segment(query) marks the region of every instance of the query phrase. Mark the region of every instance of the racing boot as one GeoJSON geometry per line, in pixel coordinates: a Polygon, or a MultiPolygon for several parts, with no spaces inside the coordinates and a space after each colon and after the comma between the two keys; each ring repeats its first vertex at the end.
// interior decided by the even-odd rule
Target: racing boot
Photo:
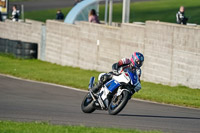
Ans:
{"type": "Polygon", "coordinates": [[[97,93],[103,86],[103,85],[111,79],[112,79],[112,75],[108,74],[104,74],[106,75],[102,75],[102,76],[97,84],[92,88],[90,89],[95,93],[97,93]]]}
{"type": "Polygon", "coordinates": [[[101,87],[102,89],[103,84],[104,83],[100,80],[95,86],[91,88],[92,92],[97,93],[100,89],[101,87]]]}

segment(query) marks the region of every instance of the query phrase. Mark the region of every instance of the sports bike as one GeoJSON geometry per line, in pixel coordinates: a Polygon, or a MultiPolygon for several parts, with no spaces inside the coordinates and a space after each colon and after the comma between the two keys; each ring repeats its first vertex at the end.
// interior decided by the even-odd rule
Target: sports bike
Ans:
{"type": "MultiPolygon", "coordinates": [[[[95,111],[96,110],[107,110],[110,115],[115,115],[119,113],[126,105],[131,98],[131,97],[134,93],[140,89],[141,89],[141,85],[136,70],[133,70],[129,68],[125,68],[120,74],[114,74],[112,75],[112,79],[105,83],[102,88],[101,87],[97,93],[95,93],[90,89],[94,86],[95,82],[95,78],[93,77],[91,77],[89,84],[89,88],[88,86],[89,91],[84,98],[81,105],[81,108],[84,113],[91,113],[95,111]]],[[[100,74],[98,80],[103,75],[103,74],[104,73],[100,74]]]]}

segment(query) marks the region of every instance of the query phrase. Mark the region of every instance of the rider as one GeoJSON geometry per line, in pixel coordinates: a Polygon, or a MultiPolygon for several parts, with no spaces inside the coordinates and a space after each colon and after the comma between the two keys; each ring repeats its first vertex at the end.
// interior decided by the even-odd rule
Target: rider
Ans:
{"type": "MultiPolygon", "coordinates": [[[[113,74],[116,75],[120,74],[123,70],[124,69],[129,67],[130,68],[134,70],[136,70],[137,74],[139,78],[139,82],[140,81],[141,71],[140,67],[143,65],[144,58],[143,54],[142,54],[138,52],[134,52],[129,60],[129,58],[124,58],[122,59],[118,62],[112,65],[112,68],[113,72],[102,75],[98,83],[92,88],[91,88],[94,93],[97,93],[104,84],[111,79],[113,74]]],[[[138,89],[137,91],[139,91],[138,89]]]]}

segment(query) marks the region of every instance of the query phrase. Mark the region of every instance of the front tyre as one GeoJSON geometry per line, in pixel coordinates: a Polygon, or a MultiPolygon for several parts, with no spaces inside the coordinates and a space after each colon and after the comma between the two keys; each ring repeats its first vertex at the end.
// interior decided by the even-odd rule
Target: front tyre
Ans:
{"type": "Polygon", "coordinates": [[[128,101],[130,96],[129,97],[129,92],[125,91],[124,90],[121,94],[121,95],[118,96],[115,94],[112,99],[110,105],[109,103],[108,111],[110,115],[115,115],[119,113],[126,105],[128,101]]]}
{"type": "Polygon", "coordinates": [[[84,98],[81,105],[81,108],[84,113],[91,113],[95,111],[94,102],[90,94],[91,93],[87,93],[87,94],[84,98]]]}

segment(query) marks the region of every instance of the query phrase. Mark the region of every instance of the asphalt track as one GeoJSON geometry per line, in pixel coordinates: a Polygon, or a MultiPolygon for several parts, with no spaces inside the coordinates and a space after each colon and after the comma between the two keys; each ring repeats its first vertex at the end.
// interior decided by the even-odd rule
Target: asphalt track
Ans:
{"type": "Polygon", "coordinates": [[[85,91],[76,90],[66,87],[36,82],[32,81],[28,81],[2,75],[0,75],[0,120],[27,121],[36,121],[49,122],[53,124],[78,125],[92,126],[99,127],[104,127],[125,128],[147,130],[160,130],[165,132],[180,133],[200,133],[200,110],[173,106],[153,103],[142,101],[134,100],[130,100],[126,107],[119,115],[114,116],[108,115],[107,111],[96,111],[91,114],[86,114],[81,111],[80,106],[82,100],[86,93],[85,91]]]}

